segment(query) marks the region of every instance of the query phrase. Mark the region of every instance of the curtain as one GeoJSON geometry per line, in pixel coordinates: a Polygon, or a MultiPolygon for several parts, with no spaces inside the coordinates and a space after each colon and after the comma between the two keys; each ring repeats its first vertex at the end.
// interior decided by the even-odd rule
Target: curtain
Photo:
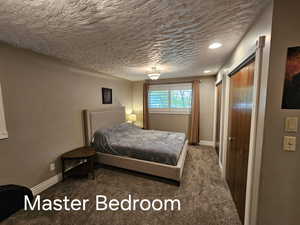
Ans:
{"type": "Polygon", "coordinates": [[[143,88],[143,128],[145,129],[149,129],[149,118],[148,101],[148,97],[149,85],[148,83],[144,83],[143,88]]]}
{"type": "Polygon", "coordinates": [[[200,119],[200,94],[199,85],[200,81],[199,80],[195,80],[193,81],[192,90],[193,95],[192,100],[192,105],[191,122],[190,129],[189,144],[198,144],[200,140],[199,141],[200,119]]]}

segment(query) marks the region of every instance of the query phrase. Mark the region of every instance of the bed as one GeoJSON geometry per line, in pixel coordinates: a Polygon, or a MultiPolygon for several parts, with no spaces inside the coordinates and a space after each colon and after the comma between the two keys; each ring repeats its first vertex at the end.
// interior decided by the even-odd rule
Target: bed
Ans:
{"type": "Polygon", "coordinates": [[[110,107],[97,110],[84,110],[84,115],[85,141],[87,145],[93,145],[97,150],[97,161],[100,163],[157,176],[174,180],[178,182],[181,181],[187,150],[187,141],[184,134],[171,132],[167,132],[148,130],[144,130],[133,125],[125,123],[125,107],[110,107]],[[109,136],[109,141],[106,140],[109,136]]]}

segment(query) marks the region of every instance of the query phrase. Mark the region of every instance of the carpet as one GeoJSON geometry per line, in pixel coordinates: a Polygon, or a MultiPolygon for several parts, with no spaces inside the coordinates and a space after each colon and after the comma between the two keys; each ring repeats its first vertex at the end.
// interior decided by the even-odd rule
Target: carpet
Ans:
{"type": "Polygon", "coordinates": [[[67,197],[74,199],[91,199],[85,211],[27,211],[21,210],[3,222],[3,225],[95,225],[168,225],[241,225],[236,209],[226,184],[222,178],[218,164],[217,156],[213,148],[200,146],[189,146],[183,174],[183,180],[180,186],[176,186],[174,183],[155,177],[115,168],[107,167],[99,167],[96,171],[96,176],[95,180],[83,178],[69,178],[64,181],[53,186],[42,193],[41,198],[55,199],[67,197]],[[143,211],[139,210],[135,211],[96,211],[95,206],[96,202],[95,195],[106,195],[110,200],[112,198],[121,200],[128,197],[129,193],[133,198],[140,199],[179,199],[181,202],[181,211],[143,211]]]}

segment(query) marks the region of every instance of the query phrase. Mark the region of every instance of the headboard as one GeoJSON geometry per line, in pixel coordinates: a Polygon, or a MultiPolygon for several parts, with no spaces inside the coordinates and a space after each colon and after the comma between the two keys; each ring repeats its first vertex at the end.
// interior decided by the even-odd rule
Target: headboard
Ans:
{"type": "Polygon", "coordinates": [[[101,128],[108,128],[117,125],[126,121],[125,111],[125,107],[121,106],[113,106],[115,107],[104,108],[96,110],[85,110],[83,111],[84,115],[84,123],[85,143],[86,145],[90,145],[91,141],[96,130],[100,129],[101,128]]]}

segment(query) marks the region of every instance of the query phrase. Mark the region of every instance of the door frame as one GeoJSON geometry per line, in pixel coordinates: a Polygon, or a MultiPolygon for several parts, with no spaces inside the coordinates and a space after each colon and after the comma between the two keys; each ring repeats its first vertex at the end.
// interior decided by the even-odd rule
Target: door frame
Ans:
{"type": "Polygon", "coordinates": [[[218,159],[219,167],[221,168],[221,172],[223,170],[222,157],[222,151],[223,135],[222,137],[223,129],[223,125],[222,121],[223,115],[223,108],[224,90],[224,84],[223,79],[221,79],[215,82],[215,87],[214,94],[215,92],[214,105],[214,119],[213,136],[214,148],[216,148],[217,132],[217,112],[218,104],[217,106],[218,100],[218,89],[217,91],[218,85],[222,85],[221,98],[220,120],[220,125],[219,144],[219,154],[218,159]]]}
{"type": "Polygon", "coordinates": [[[227,155],[229,119],[230,101],[230,75],[236,72],[251,58],[255,57],[254,81],[253,86],[253,106],[251,120],[249,152],[246,193],[245,212],[245,216],[244,225],[256,225],[257,220],[257,216],[259,192],[260,178],[262,154],[262,146],[263,140],[262,136],[264,127],[264,117],[265,105],[260,101],[262,65],[263,53],[266,36],[260,36],[256,42],[252,52],[240,63],[231,67],[230,69],[225,70],[222,75],[222,79],[225,83],[223,81],[224,97],[224,106],[222,107],[224,116],[220,118],[223,125],[221,132],[223,137],[222,140],[222,155],[221,155],[223,164],[221,168],[223,178],[226,178],[227,155]]]}

